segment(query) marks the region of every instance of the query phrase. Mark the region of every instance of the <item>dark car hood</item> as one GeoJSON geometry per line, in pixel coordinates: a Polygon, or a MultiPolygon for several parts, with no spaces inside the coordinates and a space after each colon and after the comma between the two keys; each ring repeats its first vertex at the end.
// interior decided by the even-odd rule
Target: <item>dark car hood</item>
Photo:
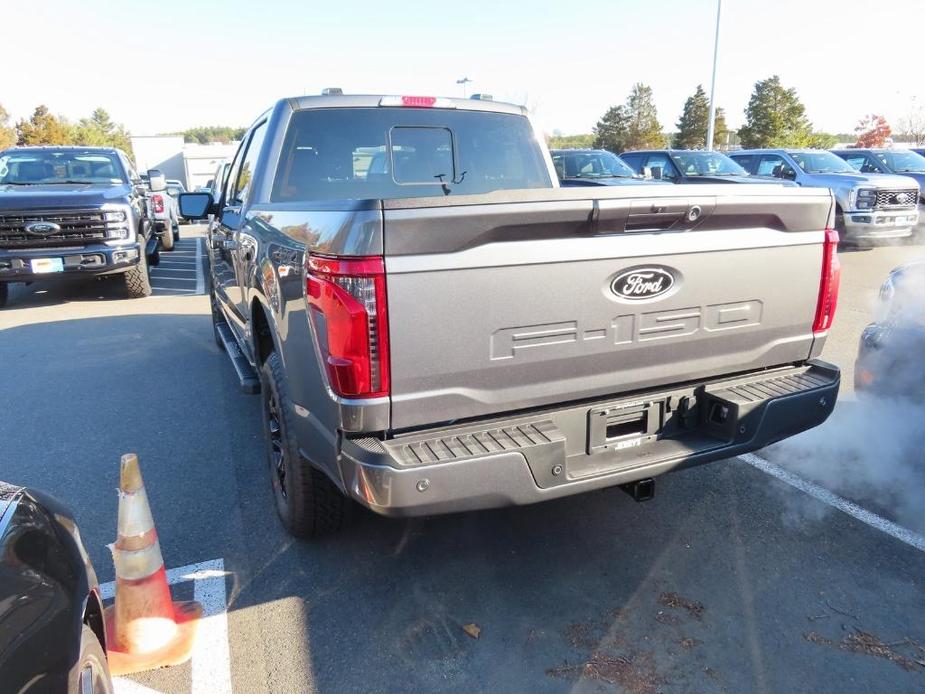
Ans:
{"type": "Polygon", "coordinates": [[[618,177],[608,178],[568,178],[560,179],[560,185],[564,187],[583,187],[606,186],[640,185],[658,184],[667,183],[667,181],[663,181],[639,178],[618,177]]]}
{"type": "Polygon", "coordinates": [[[131,193],[131,186],[127,184],[42,184],[25,186],[11,185],[0,185],[0,210],[18,210],[23,209],[97,207],[107,203],[123,202],[131,193]]]}

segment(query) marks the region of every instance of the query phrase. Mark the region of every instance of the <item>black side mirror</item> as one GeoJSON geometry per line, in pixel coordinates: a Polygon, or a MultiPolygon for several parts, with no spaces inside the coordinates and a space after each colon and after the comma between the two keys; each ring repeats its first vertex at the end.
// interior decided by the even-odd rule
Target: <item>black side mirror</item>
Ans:
{"type": "Polygon", "coordinates": [[[187,219],[206,219],[208,215],[214,213],[214,202],[211,193],[207,192],[192,192],[179,194],[179,207],[181,216],[187,219]]]}
{"type": "Polygon", "coordinates": [[[663,168],[659,166],[653,166],[650,168],[651,174],[651,178],[655,180],[661,180],[663,177],[663,168]]]}
{"type": "Polygon", "coordinates": [[[788,167],[783,167],[781,172],[780,177],[787,180],[795,180],[796,176],[796,172],[792,168],[788,167]]]}

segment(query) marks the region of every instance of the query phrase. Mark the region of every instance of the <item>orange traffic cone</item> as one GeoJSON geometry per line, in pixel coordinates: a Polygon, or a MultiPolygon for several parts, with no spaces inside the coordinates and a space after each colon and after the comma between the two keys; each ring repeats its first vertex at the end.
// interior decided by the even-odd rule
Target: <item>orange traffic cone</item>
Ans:
{"type": "Polygon", "coordinates": [[[117,542],[111,546],[116,574],[116,593],[114,606],[106,608],[107,645],[110,672],[115,676],[183,663],[191,657],[197,622],[203,611],[200,604],[193,602],[172,602],[161,553],[136,454],[125,454],[121,460],[117,542]]]}

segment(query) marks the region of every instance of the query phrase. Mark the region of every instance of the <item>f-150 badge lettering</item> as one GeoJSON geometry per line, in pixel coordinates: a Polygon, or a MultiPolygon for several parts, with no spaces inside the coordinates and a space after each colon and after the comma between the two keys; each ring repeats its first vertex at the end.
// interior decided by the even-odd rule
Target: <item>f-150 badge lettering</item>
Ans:
{"type": "Polygon", "coordinates": [[[638,300],[651,299],[665,294],[673,288],[675,281],[674,276],[667,268],[651,266],[653,267],[637,267],[626,270],[617,275],[611,283],[611,289],[614,294],[623,299],[632,300],[638,300]]]}
{"type": "Polygon", "coordinates": [[[551,358],[556,351],[563,357],[583,355],[608,351],[627,345],[683,338],[702,331],[709,333],[749,328],[761,324],[763,305],[760,300],[747,300],[722,304],[647,312],[636,315],[619,315],[608,321],[606,325],[580,325],[578,321],[570,321],[506,328],[495,331],[491,337],[490,358],[494,360],[532,358],[543,360],[551,358]]]}

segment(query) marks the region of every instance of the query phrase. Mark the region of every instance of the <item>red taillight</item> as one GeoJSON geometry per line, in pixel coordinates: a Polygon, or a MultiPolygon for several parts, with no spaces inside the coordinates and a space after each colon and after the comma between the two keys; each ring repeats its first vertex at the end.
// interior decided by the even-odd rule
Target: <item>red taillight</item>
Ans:
{"type": "Polygon", "coordinates": [[[826,229],[824,245],[820,289],[813,328],[813,332],[817,334],[826,332],[831,327],[836,309],[840,282],[840,263],[837,253],[837,248],[839,240],[838,232],[833,229],[826,229]]]}
{"type": "Polygon", "coordinates": [[[322,316],[324,329],[318,332],[320,338],[327,343],[321,345],[327,367],[330,386],[338,395],[346,397],[375,397],[388,395],[390,390],[387,306],[384,264],[382,256],[344,258],[307,254],[305,264],[307,301],[313,320],[322,316]]]}
{"type": "Polygon", "coordinates": [[[152,200],[153,208],[155,213],[164,213],[164,201],[162,195],[152,195],[152,200]]]}
{"type": "Polygon", "coordinates": [[[418,107],[429,108],[434,106],[437,100],[436,97],[430,96],[402,96],[401,99],[402,106],[411,107],[418,107]]]}

